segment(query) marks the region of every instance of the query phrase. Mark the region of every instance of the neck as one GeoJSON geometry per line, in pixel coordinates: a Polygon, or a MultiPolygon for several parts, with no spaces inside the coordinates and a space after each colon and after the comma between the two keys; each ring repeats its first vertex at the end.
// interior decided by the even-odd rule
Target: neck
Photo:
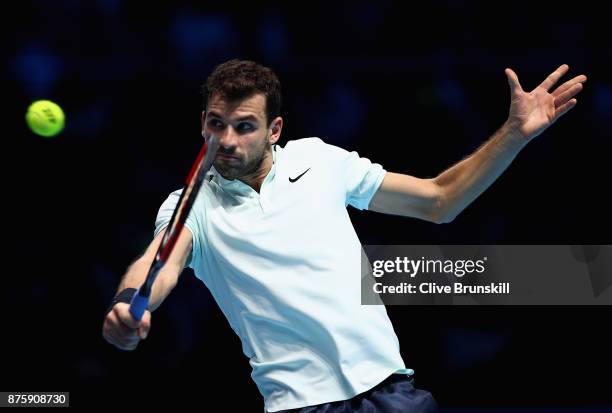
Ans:
{"type": "Polygon", "coordinates": [[[257,167],[251,172],[239,178],[243,182],[253,188],[256,192],[260,193],[261,186],[265,178],[271,169],[272,168],[273,160],[272,150],[271,147],[265,151],[261,161],[257,167]]]}

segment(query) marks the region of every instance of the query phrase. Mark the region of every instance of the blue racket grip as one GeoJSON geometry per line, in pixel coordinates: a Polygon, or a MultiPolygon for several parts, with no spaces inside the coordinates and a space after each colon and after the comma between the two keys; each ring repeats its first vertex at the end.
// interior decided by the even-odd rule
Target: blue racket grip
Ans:
{"type": "Polygon", "coordinates": [[[140,321],[144,313],[147,309],[149,301],[148,297],[143,297],[145,296],[140,295],[140,288],[133,296],[131,301],[129,310],[132,316],[135,320],[140,321]]]}

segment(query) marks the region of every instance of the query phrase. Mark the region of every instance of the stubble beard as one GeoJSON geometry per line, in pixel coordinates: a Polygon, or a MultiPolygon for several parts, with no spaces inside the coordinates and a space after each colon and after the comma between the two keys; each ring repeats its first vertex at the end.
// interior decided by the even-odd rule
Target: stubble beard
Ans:
{"type": "Polygon", "coordinates": [[[231,165],[220,162],[216,160],[214,163],[215,169],[226,179],[230,180],[243,178],[256,172],[260,168],[267,150],[269,150],[270,145],[266,137],[260,149],[248,163],[244,164],[242,158],[239,165],[231,165]]]}

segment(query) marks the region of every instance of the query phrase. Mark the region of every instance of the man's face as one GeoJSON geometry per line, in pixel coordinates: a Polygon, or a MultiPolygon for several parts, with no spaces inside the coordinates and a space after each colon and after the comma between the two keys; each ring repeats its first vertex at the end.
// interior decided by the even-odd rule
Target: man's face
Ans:
{"type": "Polygon", "coordinates": [[[217,135],[220,139],[220,145],[214,165],[218,172],[226,179],[237,179],[253,173],[258,169],[266,152],[270,145],[270,129],[266,122],[266,102],[264,94],[257,94],[239,101],[228,101],[216,93],[208,100],[208,110],[203,121],[203,129],[205,136],[217,135]]]}

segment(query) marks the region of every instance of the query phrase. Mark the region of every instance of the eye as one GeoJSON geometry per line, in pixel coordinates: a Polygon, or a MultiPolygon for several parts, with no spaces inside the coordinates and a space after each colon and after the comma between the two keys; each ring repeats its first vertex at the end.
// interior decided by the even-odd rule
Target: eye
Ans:
{"type": "Polygon", "coordinates": [[[220,120],[216,119],[212,119],[208,121],[209,126],[210,126],[214,128],[221,128],[223,127],[223,123],[220,120]]]}
{"type": "Polygon", "coordinates": [[[248,132],[253,130],[255,128],[249,123],[240,123],[237,128],[238,131],[241,132],[248,132]]]}

